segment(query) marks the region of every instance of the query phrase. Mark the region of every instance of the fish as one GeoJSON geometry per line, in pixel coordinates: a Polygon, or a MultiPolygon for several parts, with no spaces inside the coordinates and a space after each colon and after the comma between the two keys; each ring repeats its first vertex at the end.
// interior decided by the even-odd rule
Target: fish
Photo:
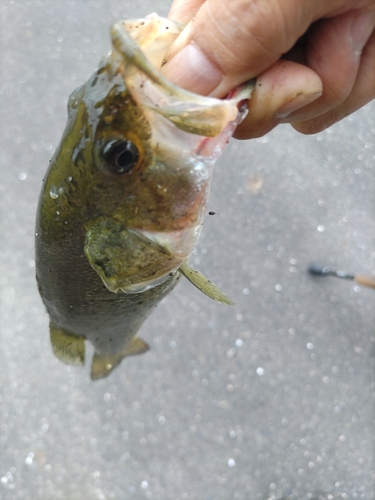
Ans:
{"type": "Polygon", "coordinates": [[[142,354],[150,348],[138,335],[139,329],[155,307],[176,285],[181,277],[185,277],[205,294],[227,305],[234,304],[221,290],[199,272],[190,268],[188,262],[200,234],[214,165],[246,112],[246,104],[255,83],[251,82],[233,90],[226,100],[200,96],[173,85],[160,72],[167,50],[183,29],[183,25],[153,14],[144,18],[116,22],[111,29],[112,48],[88,81],[73,92],[68,101],[68,121],[60,143],[52,158],[42,186],[37,210],[35,235],[36,276],[39,292],[50,318],[50,337],[53,353],[66,364],[81,366],[85,364],[85,340],[91,342],[95,349],[91,365],[91,378],[95,380],[108,376],[127,356],[142,354]]]}

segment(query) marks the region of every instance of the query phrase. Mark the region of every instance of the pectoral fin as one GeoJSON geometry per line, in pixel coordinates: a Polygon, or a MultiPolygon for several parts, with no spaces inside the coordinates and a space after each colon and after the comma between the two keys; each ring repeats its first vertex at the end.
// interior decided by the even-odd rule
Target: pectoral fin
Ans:
{"type": "Polygon", "coordinates": [[[113,355],[103,356],[97,353],[94,354],[91,370],[91,379],[96,380],[107,377],[121,362],[125,357],[129,356],[142,354],[150,349],[148,344],[140,338],[135,336],[131,339],[121,351],[113,355]]]}
{"type": "Polygon", "coordinates": [[[204,276],[198,271],[191,268],[186,264],[182,264],[179,269],[180,272],[196,287],[202,292],[214,300],[218,301],[226,305],[231,306],[237,305],[229,298],[213,283],[204,276]]]}
{"type": "Polygon", "coordinates": [[[84,365],[85,357],[85,339],[82,337],[75,336],[68,333],[51,325],[50,326],[50,339],[53,352],[58,359],[64,363],[69,365],[80,366],[84,365]]]}

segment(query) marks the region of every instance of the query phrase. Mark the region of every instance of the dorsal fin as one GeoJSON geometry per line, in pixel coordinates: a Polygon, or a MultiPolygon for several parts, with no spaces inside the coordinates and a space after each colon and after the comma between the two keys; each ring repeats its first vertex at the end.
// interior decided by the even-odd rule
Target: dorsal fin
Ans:
{"type": "Polygon", "coordinates": [[[214,300],[222,303],[228,306],[232,306],[237,305],[228,297],[213,283],[202,274],[198,271],[191,268],[185,263],[180,266],[179,271],[197,288],[206,295],[214,300]]]}

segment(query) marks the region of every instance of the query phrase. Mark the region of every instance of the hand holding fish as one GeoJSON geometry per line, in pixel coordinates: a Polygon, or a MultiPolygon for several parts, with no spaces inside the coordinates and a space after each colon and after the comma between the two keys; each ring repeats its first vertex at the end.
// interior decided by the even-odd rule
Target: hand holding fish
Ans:
{"type": "Polygon", "coordinates": [[[236,130],[235,137],[245,139],[262,136],[280,123],[289,123],[298,131],[305,134],[317,133],[357,110],[375,98],[375,0],[269,0],[265,1],[245,0],[174,0],[168,17],[187,25],[169,50],[163,70],[164,75],[178,85],[201,94],[222,97],[238,85],[257,76],[257,86],[248,105],[250,113],[236,130]]]}

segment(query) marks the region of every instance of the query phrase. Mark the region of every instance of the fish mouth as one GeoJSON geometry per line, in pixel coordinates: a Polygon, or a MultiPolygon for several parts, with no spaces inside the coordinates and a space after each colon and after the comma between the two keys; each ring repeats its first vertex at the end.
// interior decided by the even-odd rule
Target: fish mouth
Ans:
{"type": "MultiPolygon", "coordinates": [[[[113,25],[111,32],[113,49],[109,57],[114,72],[122,77],[127,89],[146,117],[151,130],[151,147],[153,151],[155,163],[163,164],[164,168],[184,176],[193,194],[189,201],[189,205],[183,206],[183,200],[176,200],[174,207],[178,205],[184,209],[174,211],[173,215],[176,221],[176,213],[189,213],[190,222],[186,224],[181,221],[192,238],[193,243],[187,246],[192,249],[197,239],[195,235],[199,230],[189,230],[189,224],[201,227],[209,191],[209,187],[214,164],[227,144],[235,129],[247,113],[246,102],[250,97],[254,86],[254,81],[249,82],[233,90],[226,100],[198,95],[176,86],[164,77],[160,72],[167,51],[183,29],[183,25],[152,14],[143,19],[121,21],[113,25]]],[[[149,232],[151,240],[164,240],[167,246],[172,245],[176,252],[185,253],[173,242],[178,241],[186,243],[188,238],[160,235],[149,232]]],[[[143,229],[153,229],[149,226],[143,229]]]]}
{"type": "Polygon", "coordinates": [[[183,176],[191,193],[185,200],[172,198],[170,207],[176,226],[161,223],[155,231],[150,224],[143,227],[140,217],[128,231],[140,244],[147,245],[158,262],[157,270],[151,260],[149,266],[144,260],[141,272],[130,281],[121,284],[102,278],[108,288],[115,292],[119,289],[129,293],[138,293],[158,285],[177,273],[178,268],[189,258],[198,240],[209,192],[209,186],[214,164],[228,142],[238,124],[242,121],[247,112],[245,104],[250,97],[254,86],[254,80],[234,89],[225,100],[201,96],[178,87],[166,79],[160,72],[167,50],[185,26],[152,14],[143,19],[122,21],[113,25],[111,32],[113,48],[107,59],[114,75],[119,75],[123,80],[127,90],[148,121],[151,131],[150,143],[153,154],[153,166],[162,165],[162,172],[172,171],[183,176]],[[178,219],[178,213],[185,214],[183,218],[178,219]]]}
{"type": "Polygon", "coordinates": [[[111,33],[113,48],[111,55],[113,63],[121,73],[128,89],[137,102],[160,116],[164,117],[178,128],[188,133],[206,137],[216,137],[231,124],[231,131],[225,135],[231,135],[246,113],[244,103],[250,98],[254,85],[254,79],[233,90],[228,98],[223,100],[215,98],[202,96],[183,89],[171,83],[160,72],[167,50],[185,26],[161,17],[152,14],[143,19],[120,21],[112,26],[111,33]]]}

